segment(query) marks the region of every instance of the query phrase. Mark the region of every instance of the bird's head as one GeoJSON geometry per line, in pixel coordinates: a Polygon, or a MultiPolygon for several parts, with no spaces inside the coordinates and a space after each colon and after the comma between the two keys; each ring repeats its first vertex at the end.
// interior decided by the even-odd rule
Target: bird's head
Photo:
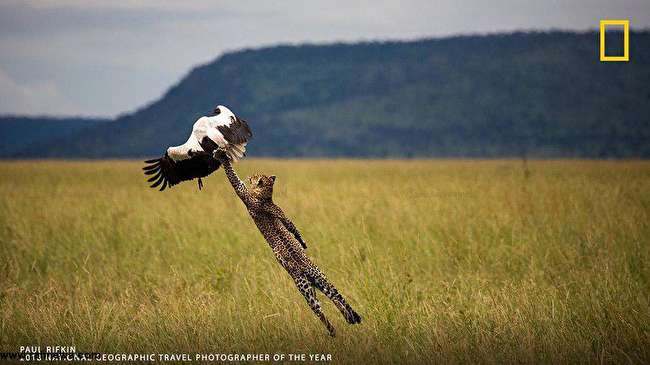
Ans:
{"type": "Polygon", "coordinates": [[[272,197],[274,183],[276,179],[275,175],[266,176],[268,175],[256,175],[258,174],[248,177],[249,186],[249,190],[252,194],[258,198],[265,199],[271,199],[272,197]]]}
{"type": "Polygon", "coordinates": [[[226,107],[222,105],[217,105],[214,109],[211,116],[217,116],[221,118],[234,118],[236,117],[234,113],[229,109],[226,107]]]}

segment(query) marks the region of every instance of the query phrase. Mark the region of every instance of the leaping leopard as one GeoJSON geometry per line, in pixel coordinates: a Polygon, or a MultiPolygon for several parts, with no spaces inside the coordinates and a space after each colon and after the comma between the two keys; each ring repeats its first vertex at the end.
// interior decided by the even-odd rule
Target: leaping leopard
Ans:
{"type": "Polygon", "coordinates": [[[228,179],[236,193],[243,202],[256,225],[272,249],[276,258],[289,274],[313,311],[328,330],[330,336],[335,336],[335,329],[321,310],[321,305],[316,296],[314,288],[319,289],[333,302],[343,315],[348,323],[356,324],[361,322],[361,318],[351,307],[315,264],[305,255],[306,244],[295,225],[285,215],[281,209],[272,200],[273,187],[276,176],[256,175],[249,177],[250,190],[239,178],[233,168],[229,159],[222,149],[216,149],[213,156],[220,161],[228,179]]]}

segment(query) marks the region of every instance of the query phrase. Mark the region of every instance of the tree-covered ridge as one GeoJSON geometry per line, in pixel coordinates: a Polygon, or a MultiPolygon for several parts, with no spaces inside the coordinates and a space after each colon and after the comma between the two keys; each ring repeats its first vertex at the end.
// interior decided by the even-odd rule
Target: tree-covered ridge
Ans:
{"type": "Polygon", "coordinates": [[[61,140],[108,121],[104,119],[82,118],[68,118],[34,117],[5,116],[0,118],[0,157],[12,156],[21,153],[29,153],[34,156],[41,156],[39,151],[46,144],[50,144],[54,141],[61,140]]]}
{"type": "MultiPolygon", "coordinates": [[[[450,157],[501,157],[526,155],[533,157],[650,157],[650,31],[631,33],[631,61],[627,63],[601,63],[598,56],[599,36],[597,32],[577,33],[522,33],[480,36],[464,36],[408,42],[385,42],[350,44],[281,46],[230,53],[194,69],[159,100],[114,122],[87,129],[61,143],[52,143],[37,152],[49,156],[120,157],[158,155],[168,146],[184,142],[196,117],[208,112],[217,103],[227,105],[251,124],[256,136],[249,146],[250,156],[450,157]]],[[[25,151],[23,155],[32,157],[34,151],[25,151]]]]}

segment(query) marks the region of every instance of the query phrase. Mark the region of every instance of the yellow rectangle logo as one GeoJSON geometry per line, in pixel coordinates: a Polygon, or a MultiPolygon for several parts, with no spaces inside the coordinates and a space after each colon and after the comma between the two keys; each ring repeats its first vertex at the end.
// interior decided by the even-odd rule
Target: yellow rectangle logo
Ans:
{"type": "Polygon", "coordinates": [[[600,20],[600,61],[605,62],[625,62],[629,61],[629,20],[600,20]],[[623,26],[624,44],[624,52],[622,56],[607,56],[605,53],[605,32],[607,26],[623,26]]]}

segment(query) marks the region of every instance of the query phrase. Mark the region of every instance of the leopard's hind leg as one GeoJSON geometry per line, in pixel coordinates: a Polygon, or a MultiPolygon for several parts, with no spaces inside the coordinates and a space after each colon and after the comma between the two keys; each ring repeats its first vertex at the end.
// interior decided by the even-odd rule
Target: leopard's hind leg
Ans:
{"type": "Polygon", "coordinates": [[[343,315],[347,322],[351,324],[357,324],[361,322],[361,316],[355,311],[351,307],[337,290],[326,278],[322,273],[319,272],[314,274],[310,281],[312,282],[314,286],[324,293],[336,306],[343,315]]]}
{"type": "Polygon", "coordinates": [[[317,298],[313,287],[311,282],[305,276],[301,276],[294,279],[298,289],[305,298],[313,312],[315,313],[327,329],[330,336],[335,337],[335,329],[333,326],[325,316],[321,309],[321,305],[317,298]]]}

